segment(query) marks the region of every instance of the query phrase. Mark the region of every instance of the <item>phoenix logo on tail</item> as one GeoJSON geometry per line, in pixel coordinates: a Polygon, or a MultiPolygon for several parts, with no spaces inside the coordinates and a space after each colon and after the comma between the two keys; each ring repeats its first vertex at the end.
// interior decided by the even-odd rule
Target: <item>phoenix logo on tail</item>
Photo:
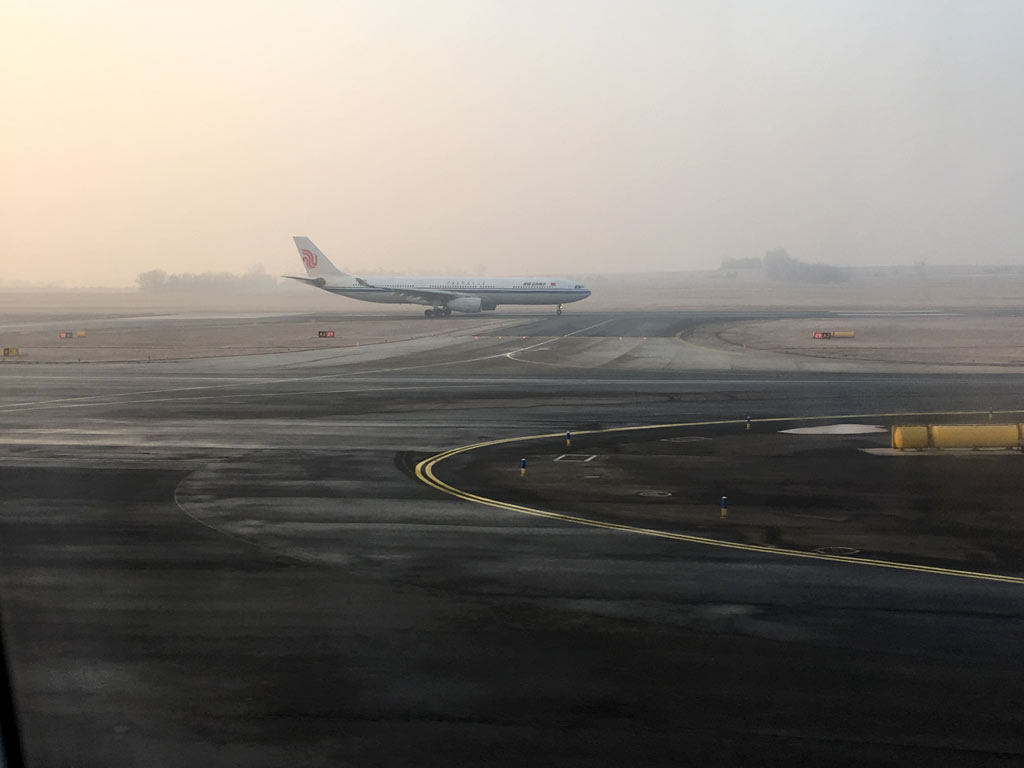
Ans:
{"type": "Polygon", "coordinates": [[[318,259],[317,254],[307,249],[301,249],[301,256],[303,264],[308,269],[312,269],[316,267],[318,263],[318,259]]]}

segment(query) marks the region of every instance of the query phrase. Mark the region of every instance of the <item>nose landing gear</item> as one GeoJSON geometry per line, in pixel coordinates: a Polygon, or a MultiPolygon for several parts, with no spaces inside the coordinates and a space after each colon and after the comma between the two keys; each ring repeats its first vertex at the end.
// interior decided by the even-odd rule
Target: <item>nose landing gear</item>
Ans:
{"type": "Polygon", "coordinates": [[[563,313],[562,304],[559,304],[556,310],[556,315],[560,316],[563,313]]]}

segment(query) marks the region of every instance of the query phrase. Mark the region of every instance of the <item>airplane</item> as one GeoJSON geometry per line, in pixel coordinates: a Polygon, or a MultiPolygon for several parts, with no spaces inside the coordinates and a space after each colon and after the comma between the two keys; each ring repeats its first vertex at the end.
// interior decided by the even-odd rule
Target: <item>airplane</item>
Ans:
{"type": "Polygon", "coordinates": [[[370,302],[427,305],[424,315],[429,318],[450,316],[452,312],[475,313],[494,310],[500,305],[557,305],[556,314],[561,316],[563,304],[583,300],[592,294],[581,284],[562,278],[535,277],[515,278],[459,277],[376,277],[371,280],[350,276],[340,271],[309,238],[295,236],[294,241],[306,270],[307,277],[287,275],[283,276],[339,295],[370,302]]]}

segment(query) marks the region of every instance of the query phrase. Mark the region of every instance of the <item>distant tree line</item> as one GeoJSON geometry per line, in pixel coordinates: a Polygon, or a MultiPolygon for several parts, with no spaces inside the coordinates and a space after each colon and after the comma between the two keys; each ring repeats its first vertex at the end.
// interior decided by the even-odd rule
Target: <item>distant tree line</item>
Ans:
{"type": "Polygon", "coordinates": [[[759,257],[739,258],[728,258],[723,258],[721,268],[723,270],[752,269],[758,269],[762,268],[762,261],[759,257]]]}
{"type": "Polygon", "coordinates": [[[740,270],[763,269],[766,277],[775,280],[793,282],[828,283],[843,282],[849,279],[848,270],[820,263],[807,263],[794,258],[784,249],[778,248],[766,252],[763,260],[757,257],[741,258],[726,258],[722,259],[721,272],[740,270]]]}
{"type": "Polygon", "coordinates": [[[135,282],[140,292],[158,294],[185,293],[256,293],[273,291],[277,286],[277,280],[266,273],[262,265],[256,265],[243,275],[223,272],[187,273],[168,273],[162,270],[152,270],[138,274],[135,282]]]}
{"type": "Polygon", "coordinates": [[[800,261],[792,257],[783,249],[779,248],[766,253],[763,260],[765,275],[770,279],[793,282],[827,283],[846,282],[849,277],[847,271],[841,268],[819,263],[809,263],[800,261]]]}

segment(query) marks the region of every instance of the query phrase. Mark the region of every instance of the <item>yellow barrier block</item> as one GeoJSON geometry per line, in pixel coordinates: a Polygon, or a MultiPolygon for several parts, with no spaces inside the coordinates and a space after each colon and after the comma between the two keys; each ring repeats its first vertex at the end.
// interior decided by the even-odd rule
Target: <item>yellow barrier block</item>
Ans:
{"type": "Polygon", "coordinates": [[[925,449],[929,447],[929,427],[925,426],[896,426],[892,428],[891,441],[892,448],[901,450],[916,449],[925,449]]]}
{"type": "Polygon", "coordinates": [[[942,449],[967,448],[1017,448],[1020,435],[1019,425],[938,425],[930,427],[933,447],[942,449]]]}
{"type": "Polygon", "coordinates": [[[1024,424],[1000,425],[939,425],[917,426],[893,426],[891,430],[891,447],[899,450],[1000,448],[1005,449],[1019,448],[1024,441],[1024,424]]]}

